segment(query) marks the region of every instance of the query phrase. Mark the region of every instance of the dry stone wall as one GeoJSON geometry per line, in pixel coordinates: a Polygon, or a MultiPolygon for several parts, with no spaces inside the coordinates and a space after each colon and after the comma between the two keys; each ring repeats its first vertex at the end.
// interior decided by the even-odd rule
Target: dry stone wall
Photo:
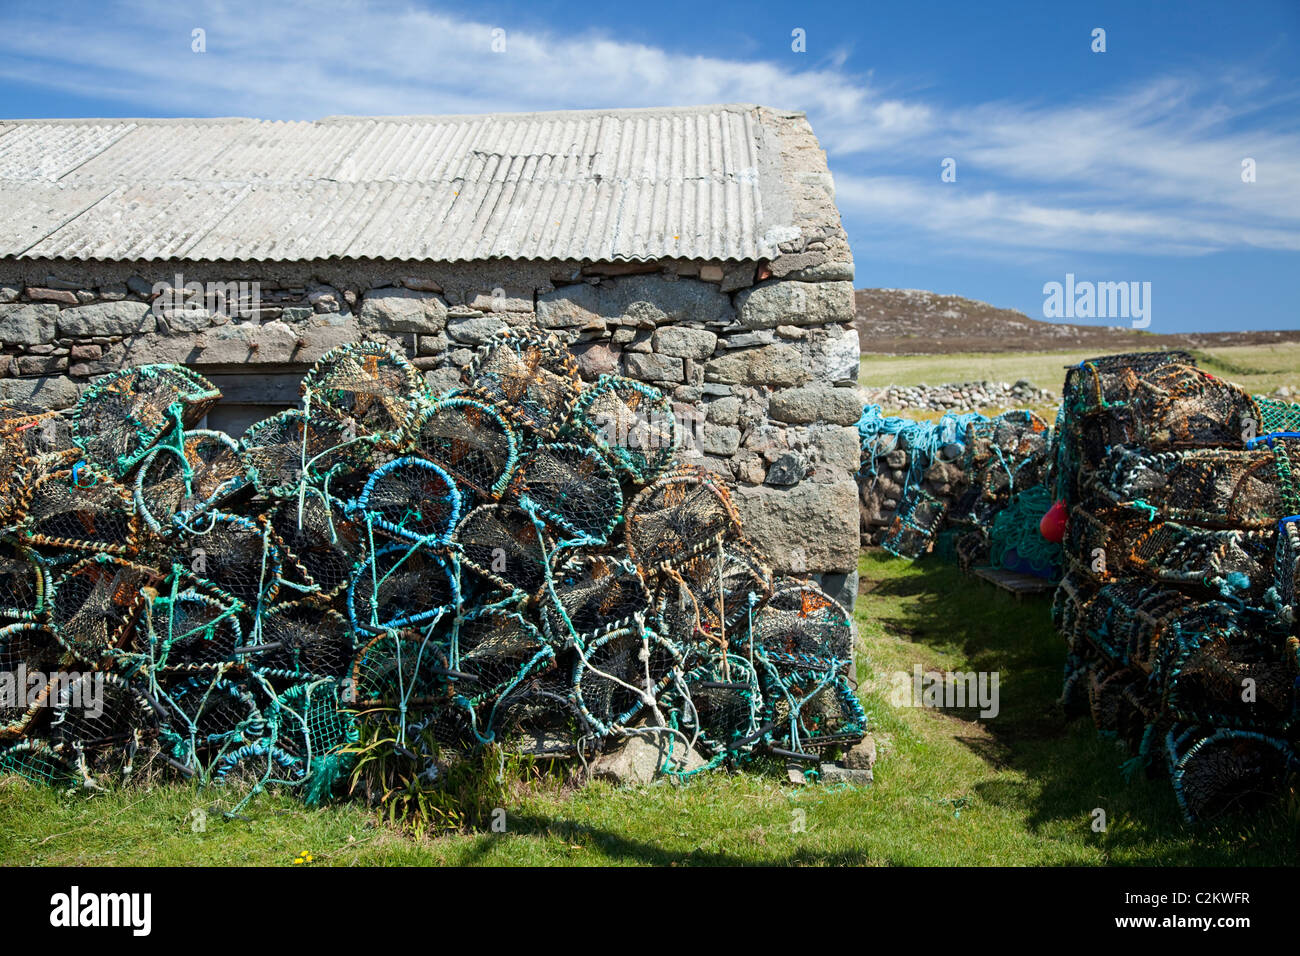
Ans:
{"type": "MultiPolygon", "coordinates": [[[[534,324],[570,341],[585,379],[616,373],[654,384],[672,396],[697,461],[735,481],[735,500],[747,530],[783,572],[810,573],[831,593],[850,603],[857,590],[859,437],[854,426],[864,402],[856,390],[860,346],[853,322],[852,265],[827,261],[825,249],[778,258],[780,264],[671,262],[597,266],[568,263],[406,264],[365,260],[306,263],[127,263],[0,261],[0,397],[67,409],[94,378],[132,363],[181,362],[207,374],[241,375],[254,393],[277,372],[298,374],[332,347],[364,337],[385,341],[405,352],[438,389],[453,388],[477,346],[500,328],[534,324]]],[[[297,394],[279,395],[266,383],[261,401],[294,404],[297,394]]]]}

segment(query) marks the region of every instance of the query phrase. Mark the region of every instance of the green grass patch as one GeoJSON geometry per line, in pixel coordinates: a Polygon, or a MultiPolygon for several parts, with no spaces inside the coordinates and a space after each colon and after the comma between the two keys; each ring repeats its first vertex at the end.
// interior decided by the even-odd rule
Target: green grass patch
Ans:
{"type": "Polygon", "coordinates": [[[1064,654],[1044,600],[1021,602],[934,560],[910,564],[877,553],[861,558],[862,587],[858,605],[860,690],[880,750],[874,786],[792,786],[775,767],[764,773],[715,774],[686,783],[621,790],[600,782],[575,790],[536,772],[511,782],[506,808],[507,833],[412,837],[375,824],[374,814],[356,803],[308,810],[289,794],[261,794],[244,810],[247,820],[225,820],[210,810],[222,792],[172,784],[147,792],[130,788],[91,796],[61,793],[10,778],[0,781],[0,864],[181,865],[293,864],[299,853],[311,851],[315,865],[792,864],[802,865],[1133,864],[1157,865],[1293,863],[1300,834],[1296,813],[1285,806],[1196,828],[1182,823],[1167,779],[1126,781],[1119,769],[1126,755],[1083,721],[1066,722],[1057,705],[1064,654]],[[919,663],[926,669],[999,672],[1001,713],[993,720],[890,704],[891,674],[919,663]],[[1092,811],[1100,806],[1108,816],[1106,833],[1091,830],[1092,811]]]}

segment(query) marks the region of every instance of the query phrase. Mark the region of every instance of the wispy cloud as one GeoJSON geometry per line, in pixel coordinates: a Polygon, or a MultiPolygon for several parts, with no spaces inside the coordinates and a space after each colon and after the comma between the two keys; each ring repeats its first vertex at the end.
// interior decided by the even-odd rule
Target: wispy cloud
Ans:
{"type": "Polygon", "coordinates": [[[877,235],[895,233],[921,242],[995,255],[1018,249],[1139,252],[1186,255],[1241,248],[1300,250],[1300,130],[1268,128],[1260,112],[1297,93],[1255,76],[1161,77],[1123,93],[1068,103],[994,102],[958,109],[922,98],[895,95],[831,57],[803,69],[761,60],[686,55],[592,31],[544,32],[457,17],[390,0],[356,0],[343,6],[300,0],[274,4],[215,0],[183,12],[160,0],[135,0],[115,7],[95,5],[54,14],[42,3],[13,9],[0,36],[0,77],[119,103],[142,114],[250,115],[273,118],[312,118],[335,113],[383,114],[487,112],[560,108],[746,102],[806,110],[829,154],[845,214],[877,235]],[[958,182],[939,183],[939,162],[946,155],[958,161],[958,182]],[[207,54],[191,53],[191,29],[206,30],[207,54]],[[1241,162],[1256,159],[1258,182],[1242,183],[1241,162]],[[505,53],[492,53],[493,30],[505,28],[505,53]]]}

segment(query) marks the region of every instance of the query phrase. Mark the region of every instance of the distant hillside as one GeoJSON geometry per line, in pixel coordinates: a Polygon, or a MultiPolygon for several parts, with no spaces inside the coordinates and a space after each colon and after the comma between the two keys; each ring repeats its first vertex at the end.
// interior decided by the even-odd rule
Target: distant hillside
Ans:
{"type": "Polygon", "coordinates": [[[1235,345],[1255,345],[1286,341],[1300,341],[1300,331],[1250,331],[1161,335],[1127,328],[1051,323],[1031,318],[1021,312],[954,295],[941,295],[921,290],[863,289],[856,291],[856,321],[863,353],[926,354],[945,352],[1000,352],[1091,349],[1108,352],[1235,345]]]}

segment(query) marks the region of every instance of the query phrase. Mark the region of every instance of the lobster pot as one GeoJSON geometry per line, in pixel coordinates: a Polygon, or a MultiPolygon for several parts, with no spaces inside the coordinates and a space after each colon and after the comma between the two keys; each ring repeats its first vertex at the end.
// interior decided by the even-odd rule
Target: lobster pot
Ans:
{"type": "Polygon", "coordinates": [[[283,557],[282,578],[298,589],[328,599],[337,596],[347,588],[353,570],[364,555],[365,529],[347,515],[342,504],[318,489],[307,487],[302,497],[285,500],[274,506],[269,517],[272,539],[283,557]]]}
{"type": "Polygon", "coordinates": [[[1262,601],[1265,590],[1273,584],[1273,560],[1276,547],[1276,532],[1269,530],[1208,529],[1170,521],[1151,524],[1133,542],[1129,563],[1137,571],[1150,579],[1172,585],[1183,585],[1240,598],[1258,606],[1262,601]]]}
{"type": "Polygon", "coordinates": [[[1263,622],[1250,622],[1242,627],[1232,607],[1218,604],[1217,620],[1210,607],[1173,624],[1162,645],[1153,673],[1153,684],[1162,690],[1164,707],[1183,722],[1264,730],[1290,727],[1296,716],[1296,679],[1300,674],[1295,653],[1286,649],[1284,641],[1264,630],[1263,622]]]}
{"type": "Polygon", "coordinates": [[[19,622],[0,628],[0,742],[25,734],[37,722],[51,702],[51,695],[58,690],[52,674],[58,667],[61,649],[47,628],[34,622],[19,622]],[[30,680],[33,676],[38,679],[34,688],[30,680]]]}
{"type": "Polygon", "coordinates": [[[882,546],[888,552],[907,559],[915,559],[930,550],[934,536],[942,525],[948,509],[948,503],[938,499],[923,489],[917,488],[901,510],[895,516],[882,546]]]}
{"type": "Polygon", "coordinates": [[[519,453],[519,438],[515,430],[497,409],[484,402],[464,397],[448,397],[434,403],[422,413],[413,426],[412,444],[417,454],[442,468],[458,486],[482,502],[499,499],[504,493],[517,468],[519,453]]]}
{"type": "Polygon", "coordinates": [[[748,636],[758,650],[789,656],[805,656],[845,666],[851,658],[852,632],[850,619],[846,610],[832,598],[811,584],[785,582],[777,587],[771,599],[754,617],[748,636]]]}
{"type": "Polygon", "coordinates": [[[220,757],[262,737],[266,727],[261,711],[253,695],[234,681],[209,675],[178,675],[165,684],[161,694],[169,718],[162,736],[171,747],[175,761],[193,773],[208,773],[220,757]]]}
{"type": "Polygon", "coordinates": [[[8,744],[0,743],[0,775],[11,774],[21,777],[31,782],[52,786],[72,786],[76,781],[76,775],[63,754],[59,753],[44,740],[30,739],[8,744]]]}
{"type": "Polygon", "coordinates": [[[622,515],[623,499],[621,488],[613,469],[597,451],[571,444],[549,444],[536,448],[524,458],[518,479],[520,507],[548,523],[567,539],[595,544],[604,543],[622,515]]]}
{"type": "Polygon", "coordinates": [[[606,456],[625,477],[638,484],[652,483],[671,464],[678,441],[675,416],[670,399],[657,389],[634,380],[612,375],[602,375],[595,384],[585,389],[578,401],[568,428],[583,437],[606,456]]]}
{"type": "Polygon", "coordinates": [[[77,405],[73,428],[73,440],[91,462],[118,478],[126,475],[168,430],[192,428],[221,397],[219,391],[203,377],[181,365],[158,364],[133,367],[100,378],[83,393],[77,405]]]}
{"type": "Polygon", "coordinates": [[[576,642],[584,644],[610,631],[634,626],[636,618],[644,620],[650,612],[650,596],[643,579],[627,559],[614,555],[592,554],[573,547],[555,552],[549,581],[537,594],[535,601],[541,612],[544,632],[551,643],[558,648],[576,642]]]}
{"type": "Polygon", "coordinates": [[[460,588],[450,564],[441,557],[419,548],[392,545],[383,547],[356,569],[347,596],[349,622],[354,629],[368,632],[414,626],[430,627],[446,618],[448,623],[460,605],[460,588]]]}
{"type": "Polygon", "coordinates": [[[144,627],[136,629],[137,644],[142,632],[148,644],[138,648],[146,654],[158,673],[215,671],[230,663],[244,638],[239,614],[245,609],[242,604],[227,597],[206,593],[196,586],[181,590],[157,592],[152,589],[145,590],[144,627]]]}
{"type": "Polygon", "coordinates": [[[692,466],[681,466],[671,470],[637,493],[628,506],[625,517],[625,539],[629,556],[646,575],[653,575],[666,566],[680,563],[694,556],[716,548],[718,542],[741,536],[740,518],[727,490],[706,470],[692,466]]]}
{"type": "Polygon", "coordinates": [[[146,600],[148,589],[157,589],[161,579],[156,570],[107,555],[95,555],[71,566],[55,579],[49,624],[56,640],[78,660],[94,665],[113,657],[116,651],[127,644],[146,600]]]}
{"type": "Polygon", "coordinates": [[[472,728],[480,740],[494,740],[498,729],[497,711],[503,700],[517,685],[554,668],[555,653],[545,642],[536,628],[516,612],[489,607],[474,612],[461,623],[457,633],[456,682],[460,692],[457,702],[468,710],[472,728]]]}
{"type": "Polygon", "coordinates": [[[575,358],[554,335],[528,329],[510,329],[495,334],[485,341],[461,375],[470,393],[492,405],[529,435],[544,441],[555,441],[571,414],[582,388],[575,358]]]}
{"type": "Polygon", "coordinates": [[[1094,669],[1089,672],[1087,688],[1090,714],[1099,732],[1115,736],[1124,742],[1131,752],[1137,751],[1147,725],[1155,718],[1159,701],[1146,688],[1145,675],[1126,669],[1103,671],[1094,669]]]}
{"type": "Polygon", "coordinates": [[[1280,618],[1290,625],[1293,634],[1300,633],[1296,626],[1300,620],[1300,521],[1292,520],[1281,523],[1277,543],[1277,552],[1274,564],[1275,586],[1280,606],[1280,618]]]}
{"type": "Polygon", "coordinates": [[[1185,351],[1172,350],[1161,352],[1128,353],[1107,356],[1087,360],[1067,370],[1062,400],[1077,414],[1104,411],[1111,405],[1129,401],[1135,394],[1141,377],[1163,365],[1194,365],[1194,358],[1185,351]]]}
{"type": "MultiPolygon", "coordinates": [[[[744,655],[713,650],[700,662],[671,685],[665,695],[665,702],[671,709],[680,732],[702,752],[717,760],[739,758],[751,752],[761,737],[760,720],[764,701],[757,669],[744,655]]],[[[675,747],[681,745],[682,740],[674,740],[675,747]]]]}
{"type": "Polygon", "coordinates": [[[393,631],[374,637],[360,647],[352,664],[348,697],[344,702],[354,709],[363,710],[380,707],[398,707],[404,703],[407,707],[428,708],[452,704],[448,650],[445,644],[414,631],[393,631]]]}
{"type": "Polygon", "coordinates": [[[681,652],[670,642],[649,629],[633,627],[611,632],[594,641],[581,652],[573,672],[573,693],[576,704],[589,725],[599,735],[608,735],[628,726],[642,717],[654,718],[649,701],[658,699],[668,688],[684,662],[681,652]]]}
{"type": "Polygon", "coordinates": [[[523,598],[536,593],[548,580],[550,555],[555,543],[553,534],[526,512],[513,505],[503,503],[479,506],[461,520],[453,535],[453,543],[460,553],[462,565],[500,591],[499,599],[508,599],[512,594],[523,598]]]}
{"type": "Polygon", "coordinates": [[[136,507],[147,528],[156,533],[170,532],[175,524],[183,528],[194,522],[198,516],[228,499],[247,485],[247,478],[237,444],[223,433],[206,430],[193,430],[178,435],[174,443],[165,441],[147,454],[136,473],[134,492],[136,507]]]}
{"type": "Polygon", "coordinates": [[[661,632],[682,643],[708,641],[720,646],[726,642],[741,639],[751,617],[765,605],[773,593],[772,573],[751,543],[741,537],[718,542],[717,547],[666,569],[659,577],[655,601],[656,618],[661,632]]]}
{"type": "Polygon", "coordinates": [[[1171,777],[1178,801],[1190,822],[1208,820],[1225,813],[1249,812],[1273,799],[1289,773],[1295,769],[1295,755],[1290,745],[1282,739],[1249,730],[1204,728],[1177,724],[1169,733],[1166,746],[1171,777]]]}
{"type": "Polygon", "coordinates": [[[85,779],[89,779],[103,773],[128,777],[150,756],[157,739],[162,712],[158,704],[139,687],[115,673],[99,671],[79,674],[61,687],[52,711],[51,731],[57,747],[77,765],[85,779]]]}
{"type": "Polygon", "coordinates": [[[28,490],[23,508],[25,515],[17,530],[18,541],[35,548],[54,562],[66,562],[84,556],[87,551],[129,556],[137,550],[140,539],[140,524],[132,495],[128,489],[94,468],[83,467],[48,473],[35,480],[28,490]]]}
{"type": "Polygon", "coordinates": [[[300,495],[304,484],[314,485],[333,495],[346,497],[376,467],[391,456],[391,448],[378,436],[356,434],[355,425],[324,406],[314,409],[310,417],[293,408],[250,425],[240,440],[240,455],[249,478],[262,495],[273,498],[292,498],[300,495]]]}
{"type": "Polygon", "coordinates": [[[262,616],[257,641],[249,645],[244,656],[249,666],[268,678],[304,682],[344,678],[348,674],[355,656],[354,632],[345,618],[318,598],[305,599],[275,605],[262,616]]]}
{"type": "Polygon", "coordinates": [[[1239,445],[1245,436],[1252,435],[1259,429],[1262,415],[1259,406],[1246,392],[1191,365],[1169,364],[1154,369],[1142,376],[1134,392],[1132,400],[1137,443],[1154,452],[1192,448],[1211,448],[1239,445]]]}
{"type": "Polygon", "coordinates": [[[0,542],[0,618],[24,621],[36,620],[47,612],[51,587],[49,567],[31,550],[17,545],[0,542]]]}
{"type": "Polygon", "coordinates": [[[1170,520],[1217,527],[1268,529],[1284,515],[1284,504],[1274,452],[1266,450],[1242,451],[1219,449],[1147,454],[1117,447],[1092,477],[1092,485],[1099,496],[1127,508],[1140,508],[1170,520]]]}
{"type": "Polygon", "coordinates": [[[804,754],[831,746],[850,747],[861,741],[867,728],[865,715],[850,684],[833,661],[805,655],[763,651],[756,658],[766,706],[763,718],[764,724],[771,726],[770,737],[776,747],[794,754],[804,754]]]}
{"type": "Polygon", "coordinates": [[[543,758],[566,758],[593,748],[595,740],[575,733],[573,729],[587,726],[587,722],[572,693],[570,678],[571,668],[557,662],[553,665],[533,668],[499,695],[492,709],[492,728],[496,741],[508,752],[516,752],[543,758]]]}
{"type": "Polygon", "coordinates": [[[328,352],[317,361],[302,382],[301,388],[305,406],[310,414],[323,407],[353,427],[344,429],[352,439],[358,434],[372,435],[391,443],[399,442],[408,431],[425,398],[425,384],[422,376],[405,357],[387,346],[372,342],[362,342],[340,346],[328,352]]]}
{"type": "Polygon", "coordinates": [[[447,542],[456,524],[461,510],[461,496],[452,478],[437,465],[419,458],[403,457],[382,466],[368,479],[352,511],[386,538],[434,548],[447,542]]]}

